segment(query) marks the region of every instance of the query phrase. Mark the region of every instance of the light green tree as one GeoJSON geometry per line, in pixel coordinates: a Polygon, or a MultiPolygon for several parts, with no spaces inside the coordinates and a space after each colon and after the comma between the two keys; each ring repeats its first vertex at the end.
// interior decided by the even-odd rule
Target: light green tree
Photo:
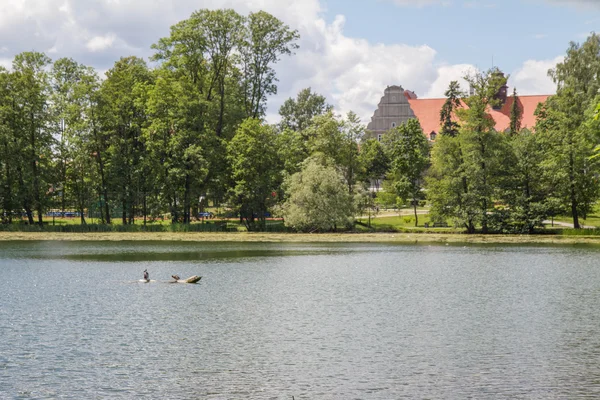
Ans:
{"type": "Polygon", "coordinates": [[[323,165],[321,161],[310,157],[305,162],[301,171],[288,178],[285,185],[287,197],[283,207],[283,212],[286,225],[298,231],[311,232],[319,231],[323,232],[334,231],[339,228],[351,226],[354,213],[353,199],[347,190],[343,175],[333,167],[323,165]]]}

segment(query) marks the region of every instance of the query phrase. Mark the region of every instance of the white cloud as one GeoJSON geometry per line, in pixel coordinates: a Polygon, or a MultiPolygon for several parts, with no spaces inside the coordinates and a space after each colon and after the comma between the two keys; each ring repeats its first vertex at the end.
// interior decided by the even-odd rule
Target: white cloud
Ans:
{"type": "Polygon", "coordinates": [[[0,67],[3,67],[10,70],[12,66],[12,59],[0,58],[0,67]]]}
{"type": "Polygon", "coordinates": [[[112,47],[112,46],[116,39],[116,34],[107,34],[103,36],[96,36],[89,40],[86,44],[87,49],[93,52],[101,51],[106,49],[112,47]]]}
{"type": "Polygon", "coordinates": [[[565,56],[559,56],[550,60],[527,60],[510,75],[509,82],[509,86],[516,88],[520,95],[545,94],[554,94],[556,91],[556,86],[548,75],[548,70],[555,67],[557,63],[562,62],[565,56]]]}
{"type": "Polygon", "coordinates": [[[437,78],[430,86],[429,90],[425,93],[424,98],[439,98],[444,97],[444,94],[452,81],[458,81],[462,90],[467,93],[469,85],[464,79],[465,76],[474,74],[478,71],[477,68],[472,65],[466,64],[459,64],[457,65],[448,65],[442,66],[437,69],[437,78]]]}

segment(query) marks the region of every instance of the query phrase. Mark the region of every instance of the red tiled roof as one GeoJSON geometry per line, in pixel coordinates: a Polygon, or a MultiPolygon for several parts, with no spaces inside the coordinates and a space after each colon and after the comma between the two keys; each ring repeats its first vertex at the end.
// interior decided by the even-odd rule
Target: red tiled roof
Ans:
{"type": "MultiPolygon", "coordinates": [[[[418,119],[425,134],[428,135],[432,132],[440,133],[440,112],[442,107],[446,100],[444,97],[440,99],[408,99],[411,108],[418,119]]],[[[534,113],[539,103],[545,102],[549,95],[533,95],[529,96],[518,96],[518,100],[522,111],[522,119],[521,128],[531,128],[535,127],[536,121],[534,113]]],[[[510,127],[510,111],[514,100],[513,97],[509,97],[506,102],[500,110],[489,109],[488,111],[496,123],[496,130],[500,131],[504,131],[510,127]]]]}

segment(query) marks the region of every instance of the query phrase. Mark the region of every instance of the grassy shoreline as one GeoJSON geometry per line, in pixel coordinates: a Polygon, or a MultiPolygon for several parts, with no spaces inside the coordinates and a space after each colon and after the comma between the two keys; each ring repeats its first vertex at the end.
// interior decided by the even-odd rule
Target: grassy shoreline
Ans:
{"type": "Polygon", "coordinates": [[[334,242],[347,243],[462,243],[517,244],[600,244],[600,236],[527,235],[472,235],[452,233],[334,233],[312,234],[278,233],[204,233],[182,232],[111,232],[77,233],[41,232],[0,232],[0,241],[178,241],[201,242],[254,242],[277,243],[283,242],[330,243],[334,242]]]}

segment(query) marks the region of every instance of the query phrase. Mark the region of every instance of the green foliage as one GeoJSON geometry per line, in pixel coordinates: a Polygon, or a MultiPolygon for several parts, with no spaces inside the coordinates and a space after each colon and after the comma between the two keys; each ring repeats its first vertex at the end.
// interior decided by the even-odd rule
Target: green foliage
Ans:
{"type": "Polygon", "coordinates": [[[462,106],[461,101],[462,94],[459,83],[456,81],[452,81],[449,86],[449,87],[445,93],[446,100],[440,112],[441,134],[454,137],[458,135],[460,125],[456,122],[455,117],[456,110],[462,106]]]}
{"type": "Polygon", "coordinates": [[[304,139],[302,133],[290,129],[286,129],[277,135],[275,146],[278,152],[279,157],[283,164],[284,173],[288,176],[300,171],[302,162],[308,157],[308,150],[304,139]]]}
{"type": "Polygon", "coordinates": [[[279,113],[281,117],[280,128],[283,131],[287,129],[297,132],[302,132],[308,127],[313,117],[331,111],[333,107],[327,103],[325,97],[316,93],[311,92],[311,88],[306,88],[299,92],[296,99],[288,98],[279,109],[279,113]]]}
{"type": "Polygon", "coordinates": [[[321,158],[322,162],[327,165],[336,166],[343,174],[346,184],[348,192],[352,193],[358,177],[361,173],[358,144],[364,135],[365,129],[356,114],[349,112],[345,119],[338,118],[330,111],[324,114],[314,117],[311,124],[304,132],[304,136],[308,139],[307,146],[308,154],[317,158],[321,158]]]}
{"type": "Polygon", "coordinates": [[[281,168],[277,152],[273,144],[276,139],[276,134],[273,128],[255,119],[247,119],[240,126],[227,148],[227,159],[231,165],[233,184],[230,195],[230,204],[236,209],[248,230],[265,230],[266,226],[265,217],[270,205],[274,203],[276,199],[275,193],[281,182],[281,168]]]}
{"type": "Polygon", "coordinates": [[[361,166],[361,173],[359,179],[368,184],[373,183],[377,191],[379,188],[379,181],[388,171],[390,161],[381,142],[374,138],[370,138],[362,142],[359,157],[359,162],[361,166]]]}
{"type": "Polygon", "coordinates": [[[395,128],[386,134],[384,140],[384,146],[387,157],[390,161],[390,168],[387,178],[391,183],[394,192],[404,203],[409,203],[413,206],[415,219],[415,227],[418,223],[417,207],[419,200],[424,199],[423,188],[423,176],[429,164],[429,144],[425,136],[417,119],[412,119],[395,128]]]}
{"type": "Polygon", "coordinates": [[[488,221],[490,213],[494,211],[494,199],[505,172],[504,165],[508,151],[505,137],[494,130],[494,122],[488,113],[488,108],[497,104],[496,93],[506,82],[506,78],[497,70],[493,69],[485,73],[465,77],[470,84],[474,94],[463,100],[468,108],[455,110],[462,123],[458,136],[444,135],[433,145],[432,166],[428,180],[428,196],[432,203],[432,219],[437,220],[452,218],[456,225],[463,225],[469,233],[475,232],[476,226],[480,225],[485,234],[489,229],[488,221]]]}
{"type": "Polygon", "coordinates": [[[551,97],[538,112],[537,132],[550,150],[546,153],[542,164],[557,197],[562,200],[564,206],[569,208],[575,229],[580,228],[579,218],[587,215],[599,195],[598,185],[596,179],[598,166],[597,160],[593,158],[593,148],[598,138],[590,131],[588,123],[590,116],[587,112],[595,105],[600,85],[600,36],[593,34],[582,45],[571,43],[564,61],[548,72],[558,86],[556,96],[551,97]]]}
{"type": "Polygon", "coordinates": [[[519,99],[517,95],[516,87],[513,92],[513,102],[511,106],[510,115],[510,134],[515,135],[521,130],[522,112],[522,108],[520,104],[519,99]]]}
{"type": "Polygon", "coordinates": [[[263,11],[250,14],[247,21],[246,35],[239,49],[241,64],[241,69],[243,73],[242,88],[244,109],[247,117],[258,118],[264,115],[267,96],[277,92],[276,75],[273,66],[282,55],[291,55],[298,46],[295,42],[299,39],[298,32],[290,29],[278,19],[263,11]]]}
{"type": "Polygon", "coordinates": [[[350,226],[354,214],[353,199],[346,190],[343,176],[331,166],[325,166],[316,159],[310,158],[304,164],[302,170],[288,178],[286,185],[286,191],[287,199],[284,205],[284,212],[285,224],[297,231],[310,232],[322,232],[335,231],[339,228],[346,228],[350,226]]]}
{"type": "Polygon", "coordinates": [[[507,173],[501,181],[498,195],[508,207],[508,209],[498,211],[501,217],[495,219],[494,231],[528,233],[533,233],[536,228],[541,228],[543,220],[549,216],[554,214],[555,200],[552,196],[552,191],[546,180],[542,179],[544,172],[540,162],[543,158],[545,153],[545,147],[541,137],[528,130],[521,130],[509,140],[509,152],[506,156],[507,173]],[[499,225],[499,221],[507,221],[507,226],[499,225]]]}

